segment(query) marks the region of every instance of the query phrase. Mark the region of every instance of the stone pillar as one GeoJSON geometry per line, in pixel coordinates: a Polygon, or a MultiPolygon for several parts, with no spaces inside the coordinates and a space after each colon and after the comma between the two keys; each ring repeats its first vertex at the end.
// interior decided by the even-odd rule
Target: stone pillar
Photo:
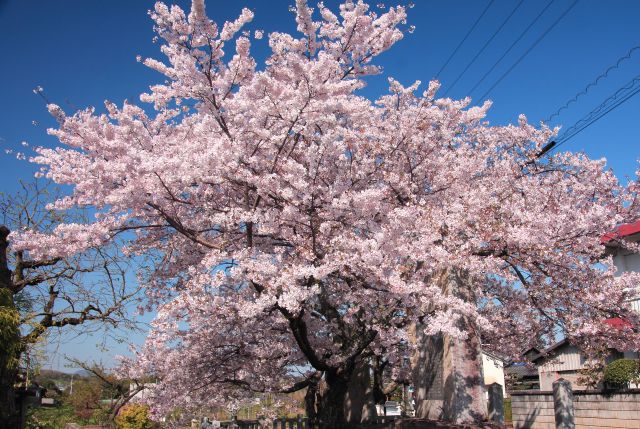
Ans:
{"type": "MultiPolygon", "coordinates": [[[[415,354],[412,358],[413,379],[416,390],[416,417],[438,419],[460,424],[465,423],[479,423],[487,419],[487,407],[482,368],[482,356],[478,331],[471,320],[463,317],[457,322],[460,330],[467,333],[467,339],[461,340],[445,335],[426,336],[422,333],[423,327],[417,323],[409,334],[411,340],[416,342],[415,354]]],[[[439,284],[444,294],[454,296],[470,303],[475,303],[475,294],[469,277],[458,270],[446,269],[430,280],[439,284]]]]}
{"type": "Polygon", "coordinates": [[[415,399],[415,417],[434,420],[441,419],[443,398],[443,380],[442,376],[443,362],[443,335],[436,335],[428,336],[423,333],[425,327],[421,324],[413,324],[409,330],[410,341],[415,343],[415,350],[411,358],[412,375],[415,399]]]}
{"type": "Polygon", "coordinates": [[[572,387],[570,382],[561,378],[553,383],[553,395],[556,427],[556,429],[575,429],[575,418],[572,387]]]}
{"type": "Polygon", "coordinates": [[[488,386],[488,400],[489,420],[497,422],[504,423],[504,398],[503,389],[501,385],[495,382],[488,386]]]}
{"type": "Polygon", "coordinates": [[[403,409],[402,407],[403,416],[413,416],[413,412],[414,412],[413,408],[412,399],[411,393],[409,389],[409,385],[405,383],[402,387],[403,395],[403,409]]]}
{"type": "MultiPolygon", "coordinates": [[[[465,423],[478,423],[487,419],[487,408],[483,375],[481,344],[477,327],[467,317],[462,317],[458,322],[458,326],[461,331],[467,333],[467,338],[461,340],[444,335],[443,370],[443,391],[444,395],[443,404],[443,419],[447,421],[460,424],[465,423]]],[[[466,302],[475,304],[475,295],[471,281],[467,275],[458,270],[446,269],[440,279],[444,293],[461,299],[466,302]]]]}
{"type": "Polygon", "coordinates": [[[345,396],[344,411],[347,422],[352,423],[361,423],[373,421],[376,416],[375,404],[373,394],[373,390],[371,374],[371,367],[369,362],[361,360],[357,363],[350,380],[347,392],[345,396]]]}

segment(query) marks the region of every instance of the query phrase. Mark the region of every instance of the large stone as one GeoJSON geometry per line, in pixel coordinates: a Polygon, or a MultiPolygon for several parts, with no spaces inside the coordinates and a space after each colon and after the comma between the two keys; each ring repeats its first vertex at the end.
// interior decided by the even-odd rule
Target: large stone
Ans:
{"type": "Polygon", "coordinates": [[[443,354],[444,352],[443,339],[441,335],[426,336],[423,332],[424,326],[416,324],[411,327],[410,334],[416,343],[416,347],[415,352],[411,359],[413,384],[414,384],[415,410],[416,417],[428,419],[437,419],[441,417],[444,396],[443,389],[443,354]]]}
{"type": "MultiPolygon", "coordinates": [[[[415,325],[410,333],[412,340],[417,342],[415,352],[412,360],[414,384],[416,388],[416,417],[444,420],[455,423],[473,423],[485,421],[487,417],[487,407],[482,370],[482,356],[478,331],[472,320],[462,317],[458,323],[458,328],[468,334],[465,339],[453,338],[447,335],[427,336],[423,334],[423,326],[415,325]]],[[[443,292],[448,295],[455,296],[467,302],[476,302],[470,278],[457,270],[445,269],[433,280],[439,283],[443,292]]]]}
{"type": "Polygon", "coordinates": [[[556,429],[576,429],[575,416],[573,394],[571,383],[566,380],[561,378],[553,383],[553,395],[555,415],[556,429]]]}
{"type": "Polygon", "coordinates": [[[503,389],[501,385],[497,383],[493,383],[488,386],[488,402],[489,418],[491,421],[500,422],[500,423],[504,422],[504,396],[503,389]]]}
{"type": "Polygon", "coordinates": [[[346,420],[350,423],[356,423],[373,421],[376,416],[370,365],[364,361],[360,361],[357,365],[351,378],[345,398],[345,414],[346,420]]]}

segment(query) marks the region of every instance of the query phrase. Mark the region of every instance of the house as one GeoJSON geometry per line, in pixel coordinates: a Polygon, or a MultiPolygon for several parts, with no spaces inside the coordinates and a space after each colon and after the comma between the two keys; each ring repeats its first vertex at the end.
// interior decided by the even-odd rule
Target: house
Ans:
{"type": "Polygon", "coordinates": [[[133,402],[146,402],[150,400],[153,396],[154,392],[152,391],[157,387],[157,383],[150,382],[148,383],[143,383],[141,386],[134,383],[131,383],[129,387],[129,394],[132,395],[130,401],[133,402]],[[139,389],[139,391],[135,391],[139,389]]]}
{"type": "MultiPolygon", "coordinates": [[[[537,368],[539,380],[539,389],[543,391],[551,391],[553,382],[561,378],[569,381],[574,389],[585,389],[588,387],[580,382],[581,371],[587,368],[588,361],[580,349],[570,343],[567,339],[563,339],[543,351],[537,353],[530,358],[531,362],[535,364],[537,368]]],[[[605,359],[607,363],[621,357],[613,350],[612,354],[605,359]]],[[[538,350],[532,349],[528,352],[534,352],[538,350]]]]}
{"type": "Polygon", "coordinates": [[[507,388],[508,392],[524,390],[539,390],[540,386],[538,369],[526,362],[512,362],[504,368],[505,380],[507,384],[507,388]]]}
{"type": "MultiPolygon", "coordinates": [[[[629,251],[620,247],[618,243],[618,239],[623,238],[629,241],[636,242],[640,242],[640,221],[630,224],[622,225],[615,231],[604,236],[602,240],[607,249],[607,252],[613,255],[613,261],[618,273],[627,271],[640,272],[640,254],[629,251]]],[[[632,308],[640,313],[640,296],[630,301],[632,308]]]]}
{"type": "Polygon", "coordinates": [[[484,384],[487,386],[496,383],[501,384],[503,391],[503,395],[506,395],[505,377],[504,366],[504,361],[497,356],[491,353],[483,351],[482,354],[482,367],[484,380],[484,384]]]}
{"type": "Polygon", "coordinates": [[[387,416],[401,416],[402,414],[402,406],[396,401],[386,401],[384,405],[384,415],[387,416]]]}
{"type": "MultiPolygon", "coordinates": [[[[580,372],[587,367],[588,363],[586,358],[578,348],[565,339],[542,351],[534,349],[527,351],[528,359],[537,366],[539,377],[539,388],[543,391],[552,390],[552,383],[559,378],[563,378],[571,382],[574,389],[583,389],[587,387],[579,383],[580,372]]],[[[622,225],[614,231],[603,236],[602,241],[609,254],[613,255],[613,261],[619,273],[630,271],[640,272],[640,254],[629,251],[620,247],[618,239],[623,239],[635,242],[640,241],[640,221],[634,223],[622,225]]],[[[612,349],[605,360],[606,363],[622,358],[639,359],[640,355],[637,351],[626,351],[622,352],[612,349]]],[[[619,318],[611,318],[603,321],[613,329],[627,326],[628,322],[619,318]]],[[[630,301],[632,308],[640,313],[640,295],[630,301]]]]}
{"type": "MultiPolygon", "coordinates": [[[[540,352],[530,360],[537,366],[539,381],[539,389],[543,391],[551,391],[553,382],[561,378],[570,381],[574,389],[587,389],[588,386],[580,382],[582,370],[587,369],[589,363],[582,351],[565,339],[540,352]]],[[[621,358],[640,359],[640,354],[636,351],[625,351],[623,352],[611,349],[605,359],[606,364],[621,358]]],[[[611,326],[615,326],[622,319],[608,319],[604,322],[611,326]]]]}

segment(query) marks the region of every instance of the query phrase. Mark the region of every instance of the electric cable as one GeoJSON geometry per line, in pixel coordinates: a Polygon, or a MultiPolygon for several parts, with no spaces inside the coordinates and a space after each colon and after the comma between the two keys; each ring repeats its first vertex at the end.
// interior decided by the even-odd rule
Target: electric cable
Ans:
{"type": "Polygon", "coordinates": [[[476,27],[482,18],[486,13],[494,2],[496,0],[490,0],[486,7],[480,15],[476,20],[470,29],[459,43],[457,46],[440,69],[436,75],[437,80],[441,74],[452,59],[476,27]]]}
{"type": "Polygon", "coordinates": [[[522,4],[523,4],[524,0],[520,0],[516,6],[512,10],[508,16],[503,21],[498,28],[485,43],[454,81],[444,93],[445,97],[449,92],[457,83],[468,70],[475,62],[497,35],[504,27],[512,17],[522,4]]]}
{"type": "Polygon", "coordinates": [[[561,111],[568,108],[571,104],[577,102],[578,98],[579,98],[587,94],[591,88],[596,86],[600,80],[606,78],[611,71],[615,69],[618,69],[621,64],[628,59],[630,59],[633,54],[635,50],[640,50],[640,45],[637,45],[628,50],[625,55],[617,59],[616,63],[610,66],[602,73],[586,86],[583,90],[579,92],[573,97],[568,100],[559,108],[542,122],[548,123],[555,117],[560,115],[561,111]]]}
{"type": "Polygon", "coordinates": [[[478,99],[482,102],[487,96],[511,71],[533,50],[558,23],[572,10],[579,1],[580,0],[575,0],[536,40],[518,59],[480,98],[478,99]]]}
{"type": "MultiPolygon", "coordinates": [[[[562,134],[565,135],[569,133],[569,131],[579,126],[583,122],[590,120],[591,117],[598,114],[612,101],[615,103],[620,96],[624,97],[628,93],[634,90],[634,86],[640,83],[640,75],[638,75],[621,87],[613,94],[609,96],[603,101],[595,108],[569,128],[562,134]]],[[[563,140],[561,138],[557,140],[563,140]]]]}
{"type": "Polygon", "coordinates": [[[534,19],[517,38],[502,55],[474,86],[471,90],[467,92],[470,96],[477,88],[488,76],[508,54],[542,16],[555,0],[550,0],[534,19]]]}
{"type": "Polygon", "coordinates": [[[638,75],[622,87],[617,90],[614,94],[608,97],[599,105],[569,128],[557,140],[557,145],[552,149],[555,150],[572,138],[596,122],[640,92],[640,75],[638,75]]]}
{"type": "Polygon", "coordinates": [[[613,110],[614,110],[639,92],[640,92],[640,87],[638,87],[615,104],[598,116],[593,119],[589,122],[580,128],[576,130],[570,135],[566,137],[563,137],[563,140],[557,145],[559,146],[575,136],[588,127],[606,115],[613,110]]]}
{"type": "Polygon", "coordinates": [[[564,138],[562,142],[557,145],[556,148],[560,146],[564,143],[569,140],[600,119],[605,116],[610,112],[615,109],[638,93],[640,92],[640,87],[635,90],[624,98],[597,117],[592,120],[581,128],[574,132],[569,136],[564,138]]]}

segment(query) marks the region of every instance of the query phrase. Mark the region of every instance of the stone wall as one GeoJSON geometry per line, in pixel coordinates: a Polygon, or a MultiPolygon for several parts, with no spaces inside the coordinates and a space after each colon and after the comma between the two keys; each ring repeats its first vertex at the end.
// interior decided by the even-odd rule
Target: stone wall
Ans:
{"type": "MultiPolygon", "coordinates": [[[[626,391],[614,393],[595,391],[585,391],[577,390],[573,391],[576,429],[631,428],[640,429],[640,389],[635,389],[626,391]]],[[[514,429],[556,429],[553,399],[552,391],[522,391],[511,393],[512,415],[514,429]]]]}
{"type": "Polygon", "coordinates": [[[378,423],[362,424],[355,427],[358,429],[504,429],[504,426],[496,423],[487,422],[476,425],[471,424],[467,425],[461,425],[425,419],[413,418],[406,418],[384,423],[378,423]]]}

